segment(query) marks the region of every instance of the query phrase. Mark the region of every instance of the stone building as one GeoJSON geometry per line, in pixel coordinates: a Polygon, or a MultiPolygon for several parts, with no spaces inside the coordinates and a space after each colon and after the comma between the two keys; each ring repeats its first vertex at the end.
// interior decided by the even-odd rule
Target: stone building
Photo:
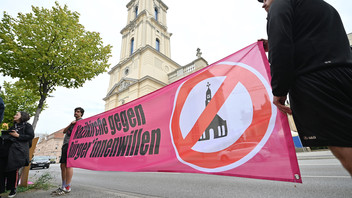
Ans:
{"type": "Polygon", "coordinates": [[[41,138],[40,142],[37,143],[36,148],[34,154],[36,156],[51,156],[54,158],[55,158],[56,163],[58,163],[60,159],[61,155],[61,149],[63,142],[64,135],[63,133],[63,129],[60,130],[55,132],[49,135],[47,135],[42,138],[41,138]]]}
{"type": "Polygon", "coordinates": [[[171,54],[170,43],[172,34],[167,31],[167,13],[168,7],[160,0],[131,0],[127,5],[127,24],[120,32],[122,36],[120,60],[118,64],[113,67],[109,72],[110,78],[107,95],[104,99],[105,103],[105,110],[111,109],[140,97],[154,91],[202,68],[208,65],[207,61],[202,58],[200,50],[197,48],[197,58],[184,66],[180,65],[171,59],[171,54]]]}

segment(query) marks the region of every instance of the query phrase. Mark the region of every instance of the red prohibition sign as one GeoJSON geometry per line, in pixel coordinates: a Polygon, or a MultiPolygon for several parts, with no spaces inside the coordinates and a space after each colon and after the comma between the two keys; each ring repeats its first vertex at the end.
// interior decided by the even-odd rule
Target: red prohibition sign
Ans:
{"type": "Polygon", "coordinates": [[[269,125],[270,119],[272,114],[270,98],[265,86],[257,76],[246,68],[236,65],[216,65],[191,79],[185,82],[179,90],[176,100],[171,122],[171,127],[174,143],[180,158],[184,161],[203,168],[214,169],[232,164],[241,159],[251,152],[252,149],[243,149],[230,159],[224,160],[219,160],[220,153],[226,149],[233,150],[241,148],[244,142],[259,143],[265,135],[269,125]],[[211,122],[233,90],[240,81],[245,86],[249,93],[253,106],[253,113],[252,122],[237,141],[225,149],[215,152],[206,153],[193,150],[192,149],[211,122]],[[221,85],[192,128],[185,138],[183,138],[180,127],[180,114],[187,98],[192,89],[200,82],[204,80],[216,76],[226,76],[226,78],[221,85]]]}

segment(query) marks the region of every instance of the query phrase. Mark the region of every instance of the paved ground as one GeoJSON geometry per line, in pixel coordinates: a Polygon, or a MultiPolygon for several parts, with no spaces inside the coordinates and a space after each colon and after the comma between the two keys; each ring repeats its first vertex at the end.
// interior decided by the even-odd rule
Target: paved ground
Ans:
{"type": "MultiPolygon", "coordinates": [[[[53,198],[57,197],[78,198],[102,198],[100,197],[107,198],[140,198],[141,196],[136,195],[124,192],[120,192],[115,190],[110,192],[105,189],[94,188],[77,184],[75,184],[74,192],[70,193],[60,196],[50,195],[51,190],[52,191],[56,189],[54,188],[53,188],[47,191],[41,190],[34,191],[30,191],[23,193],[18,193],[16,197],[17,198],[48,198],[52,197],[53,198]]],[[[5,195],[4,198],[6,197],[5,195]]]]}
{"type": "MultiPolygon", "coordinates": [[[[66,194],[59,197],[85,198],[94,198],[99,197],[110,198],[108,197],[115,198],[134,198],[147,197],[136,194],[132,194],[127,192],[120,192],[115,190],[113,191],[106,191],[106,189],[94,188],[87,186],[76,184],[75,185],[74,192],[72,193],[66,194]]],[[[302,152],[298,152],[297,155],[298,160],[313,159],[325,159],[334,158],[330,151],[326,150],[322,150],[324,151],[302,152]]],[[[19,198],[40,198],[57,197],[59,196],[54,196],[50,195],[51,190],[52,192],[56,188],[52,188],[46,191],[43,190],[29,191],[22,193],[18,193],[16,197],[19,198]]],[[[6,195],[2,197],[4,198],[8,197],[6,195]]]]}
{"type": "Polygon", "coordinates": [[[311,159],[328,159],[335,158],[331,152],[329,151],[331,150],[318,150],[320,151],[304,152],[297,152],[297,156],[298,160],[311,159]]]}

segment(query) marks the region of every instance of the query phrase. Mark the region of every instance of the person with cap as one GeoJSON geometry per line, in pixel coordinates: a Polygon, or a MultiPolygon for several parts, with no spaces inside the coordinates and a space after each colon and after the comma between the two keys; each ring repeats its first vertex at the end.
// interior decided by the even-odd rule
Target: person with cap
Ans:
{"type": "Polygon", "coordinates": [[[263,8],[268,12],[267,21],[267,28],[268,40],[264,42],[264,49],[268,49],[268,53],[272,77],[271,82],[274,97],[273,102],[281,112],[292,114],[303,146],[316,147],[327,146],[352,177],[352,54],[347,35],[338,12],[329,4],[322,0],[257,0],[263,3],[263,8]],[[290,107],[284,105],[288,94],[290,107]]]}

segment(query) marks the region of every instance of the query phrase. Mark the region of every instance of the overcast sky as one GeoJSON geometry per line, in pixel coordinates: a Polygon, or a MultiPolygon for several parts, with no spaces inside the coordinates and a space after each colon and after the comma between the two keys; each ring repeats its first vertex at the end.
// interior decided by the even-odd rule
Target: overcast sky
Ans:
{"type": "MultiPolygon", "coordinates": [[[[219,0],[215,1],[205,0],[162,0],[168,6],[167,17],[168,32],[172,33],[171,42],[171,58],[180,65],[184,65],[196,59],[196,49],[201,48],[202,56],[210,64],[255,42],[260,38],[266,38],[266,13],[261,7],[257,0],[219,0]]],[[[105,102],[101,99],[106,96],[109,79],[107,72],[100,75],[91,81],[85,83],[82,88],[76,89],[57,88],[52,97],[47,99],[48,109],[42,112],[35,132],[49,134],[67,126],[73,119],[73,108],[80,106],[86,110],[84,118],[103,112],[105,102]]],[[[127,10],[126,6],[129,0],[57,0],[62,7],[65,3],[70,10],[80,12],[80,23],[85,26],[86,30],[99,32],[105,44],[113,45],[112,56],[109,61],[111,68],[119,63],[122,38],[120,32],[127,24],[127,10]]],[[[4,11],[15,17],[19,12],[26,13],[31,12],[31,5],[48,8],[54,7],[54,0],[0,0],[1,19],[4,11]]],[[[347,33],[352,33],[352,0],[325,0],[339,11],[347,33]]],[[[0,84],[12,79],[1,77],[0,84]]]]}

